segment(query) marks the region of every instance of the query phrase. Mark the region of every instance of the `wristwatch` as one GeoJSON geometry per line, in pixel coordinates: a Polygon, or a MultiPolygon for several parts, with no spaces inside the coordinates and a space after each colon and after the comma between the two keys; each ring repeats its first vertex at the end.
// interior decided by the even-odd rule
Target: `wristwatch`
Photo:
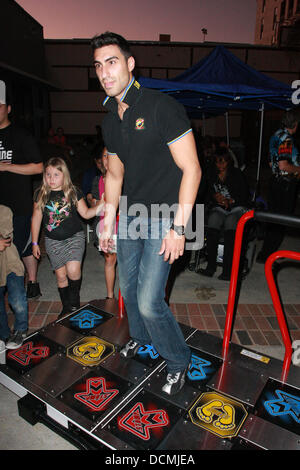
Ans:
{"type": "Polygon", "coordinates": [[[170,228],[170,230],[174,230],[179,236],[181,236],[185,235],[185,229],[183,225],[174,225],[174,224],[173,222],[170,228]]]}

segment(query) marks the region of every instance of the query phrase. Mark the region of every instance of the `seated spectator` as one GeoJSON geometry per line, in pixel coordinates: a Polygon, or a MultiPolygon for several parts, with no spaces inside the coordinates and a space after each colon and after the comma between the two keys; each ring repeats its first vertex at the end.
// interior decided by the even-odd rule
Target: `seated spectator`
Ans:
{"type": "Polygon", "coordinates": [[[234,165],[235,168],[239,168],[239,165],[238,160],[236,156],[230,147],[227,143],[225,139],[220,139],[218,146],[223,149],[227,149],[228,153],[231,155],[234,165]]]}
{"type": "Polygon", "coordinates": [[[24,284],[24,266],[19,256],[17,249],[13,243],[13,214],[10,208],[0,204],[0,298],[0,340],[6,342],[6,348],[11,349],[15,349],[21,346],[26,335],[28,327],[28,306],[24,284]],[[8,301],[12,309],[15,316],[14,329],[12,333],[9,327],[5,303],[5,295],[6,289],[8,292],[8,301]]]}
{"type": "Polygon", "coordinates": [[[206,197],[206,201],[208,212],[207,244],[208,262],[206,269],[202,269],[199,271],[203,276],[212,277],[216,271],[217,263],[217,250],[221,232],[224,228],[224,244],[223,271],[219,277],[222,280],[230,280],[236,226],[249,201],[249,192],[247,183],[243,173],[239,169],[234,167],[231,156],[226,149],[219,149],[214,158],[215,162],[214,166],[208,176],[208,189],[206,197]]]}

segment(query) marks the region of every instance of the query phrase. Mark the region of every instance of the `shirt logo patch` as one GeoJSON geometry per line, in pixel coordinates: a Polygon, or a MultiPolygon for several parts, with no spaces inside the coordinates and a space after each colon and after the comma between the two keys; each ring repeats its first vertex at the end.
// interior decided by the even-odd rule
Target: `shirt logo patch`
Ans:
{"type": "Polygon", "coordinates": [[[143,130],[145,129],[145,125],[144,120],[143,118],[139,118],[136,120],[135,129],[138,130],[143,130]]]}

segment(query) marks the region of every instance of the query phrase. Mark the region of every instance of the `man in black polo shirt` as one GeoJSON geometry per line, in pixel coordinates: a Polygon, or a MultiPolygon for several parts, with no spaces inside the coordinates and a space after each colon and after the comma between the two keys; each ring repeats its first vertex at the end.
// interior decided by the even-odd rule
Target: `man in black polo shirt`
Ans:
{"type": "Polygon", "coordinates": [[[109,156],[105,187],[106,211],[104,229],[100,241],[101,249],[106,252],[110,249],[114,218],[121,193],[129,211],[123,211],[123,201],[120,205],[119,229],[117,251],[120,287],[127,311],[131,339],[120,352],[126,358],[134,357],[141,345],[151,344],[166,361],[168,374],[162,390],[169,395],[179,392],[184,383],[186,370],[190,361],[190,350],[185,343],[181,330],[164,300],[166,284],[171,264],[183,254],[185,241],[184,230],[194,204],[201,176],[194,138],[183,107],[167,95],[141,87],[132,74],[135,63],[126,40],[117,34],[107,32],[93,39],[94,63],[98,78],[107,96],[104,105],[109,111],[102,124],[103,135],[109,156]]]}

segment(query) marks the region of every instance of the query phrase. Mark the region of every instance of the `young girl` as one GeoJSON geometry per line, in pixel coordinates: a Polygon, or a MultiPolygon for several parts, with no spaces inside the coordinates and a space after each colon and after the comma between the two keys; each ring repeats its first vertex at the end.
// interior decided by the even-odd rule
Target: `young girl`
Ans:
{"type": "MultiPolygon", "coordinates": [[[[101,154],[100,168],[102,175],[94,178],[91,191],[92,195],[91,205],[93,206],[100,200],[104,197],[105,181],[105,176],[106,174],[108,161],[107,150],[108,149],[104,148],[101,154]]],[[[116,253],[104,253],[105,263],[104,268],[106,285],[107,293],[107,299],[114,299],[114,289],[116,274],[116,264],[117,258],[116,253]]],[[[96,229],[97,235],[99,238],[102,231],[103,231],[104,219],[104,212],[101,212],[99,220],[96,221],[96,229]]],[[[115,234],[117,230],[117,224],[115,228],[115,234]]]]}
{"type": "Polygon", "coordinates": [[[40,256],[40,249],[38,243],[40,229],[42,223],[45,231],[45,247],[52,267],[55,271],[58,288],[63,307],[59,317],[80,308],[81,264],[85,248],[85,236],[79,216],[88,219],[96,216],[104,207],[104,198],[100,199],[94,207],[88,208],[85,202],[83,194],[73,186],[68,168],[64,160],[60,158],[55,157],[49,159],[44,168],[42,185],[35,195],[34,209],[32,219],[32,244],[33,254],[38,260],[40,256]]]}

